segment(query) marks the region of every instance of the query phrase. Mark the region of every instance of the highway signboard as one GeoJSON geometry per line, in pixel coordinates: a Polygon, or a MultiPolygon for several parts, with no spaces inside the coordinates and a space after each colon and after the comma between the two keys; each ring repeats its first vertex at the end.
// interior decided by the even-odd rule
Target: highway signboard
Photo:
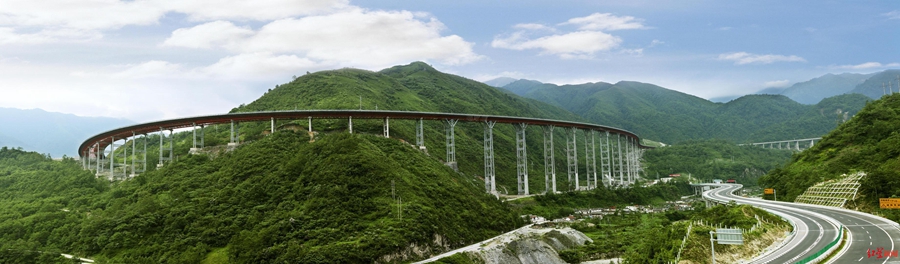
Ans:
{"type": "Polygon", "coordinates": [[[900,198],[880,198],[879,200],[880,204],[880,208],[885,209],[900,209],[900,198]]]}
{"type": "Polygon", "coordinates": [[[774,189],[772,188],[768,188],[764,189],[764,194],[774,194],[774,189]]]}
{"type": "Polygon", "coordinates": [[[743,245],[743,240],[742,231],[739,229],[720,229],[716,229],[717,238],[716,241],[720,244],[743,245]]]}

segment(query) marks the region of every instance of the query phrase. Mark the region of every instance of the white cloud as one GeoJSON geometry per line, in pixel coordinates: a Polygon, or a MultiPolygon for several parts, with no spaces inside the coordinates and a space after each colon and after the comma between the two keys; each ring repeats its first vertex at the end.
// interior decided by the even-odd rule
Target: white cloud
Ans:
{"type": "Polygon", "coordinates": [[[492,47],[516,50],[537,49],[541,50],[541,54],[553,54],[565,59],[586,58],[590,58],[595,52],[602,51],[606,51],[619,46],[622,41],[619,37],[614,36],[598,31],[579,31],[571,33],[541,37],[536,39],[525,39],[521,33],[515,33],[505,38],[495,38],[492,43],[492,47]]]}
{"type": "Polygon", "coordinates": [[[643,19],[639,19],[631,16],[616,16],[609,13],[595,13],[585,17],[578,17],[570,19],[566,22],[560,24],[563,25],[570,24],[579,26],[579,30],[607,30],[611,31],[615,30],[638,29],[646,29],[647,27],[643,25],[643,19]]]}
{"type": "Polygon", "coordinates": [[[175,30],[168,39],[161,44],[164,46],[175,46],[191,48],[212,48],[216,46],[227,47],[234,49],[239,41],[254,34],[252,29],[245,27],[239,27],[230,22],[224,21],[215,21],[188,28],[183,28],[175,30]]]}
{"type": "Polygon", "coordinates": [[[214,64],[196,70],[201,73],[210,77],[220,79],[234,79],[251,78],[263,80],[299,74],[301,72],[325,68],[324,66],[307,58],[303,58],[293,55],[276,55],[261,52],[261,53],[242,54],[223,58],[214,64]]]}
{"type": "Polygon", "coordinates": [[[896,67],[900,66],[900,63],[894,63],[882,64],[878,62],[865,62],[867,63],[863,63],[855,65],[844,65],[836,66],[833,68],[846,69],[851,69],[855,70],[864,69],[881,68],[890,67],[896,67]]]}
{"type": "Polygon", "coordinates": [[[637,49],[621,49],[619,52],[623,54],[627,54],[632,55],[639,56],[643,55],[643,48],[639,48],[637,49]]]}
{"type": "Polygon", "coordinates": [[[775,87],[778,88],[786,87],[790,85],[791,84],[789,80],[777,80],[775,81],[769,81],[764,83],[764,87],[767,88],[775,87]]]}
{"type": "Polygon", "coordinates": [[[77,42],[94,40],[103,37],[100,33],[92,30],[70,29],[59,28],[55,29],[46,29],[33,33],[18,33],[14,28],[6,27],[0,27],[0,45],[5,44],[37,44],[61,41],[73,41],[77,42]]]}
{"type": "MultiPolygon", "coordinates": [[[[126,70],[110,75],[116,78],[125,78],[132,79],[165,77],[178,76],[182,74],[182,66],[180,65],[164,61],[153,60],[136,65],[128,65],[126,70]]],[[[85,74],[76,72],[72,75],[79,76],[86,76],[85,74]]]]}
{"type": "Polygon", "coordinates": [[[648,47],[652,47],[650,48],[657,46],[664,44],[665,44],[665,42],[655,39],[654,40],[653,39],[648,47]]]}
{"type": "Polygon", "coordinates": [[[189,28],[176,30],[164,43],[164,45],[198,48],[218,46],[237,53],[288,53],[327,63],[341,63],[346,65],[369,68],[378,68],[416,60],[432,60],[451,65],[465,64],[481,59],[472,49],[473,44],[456,35],[441,36],[440,32],[445,29],[444,25],[436,19],[426,14],[403,11],[367,11],[356,7],[336,13],[304,17],[299,19],[291,18],[277,20],[267,24],[255,31],[235,26],[228,22],[213,22],[189,28]],[[229,32],[213,38],[206,37],[216,34],[220,29],[229,32]]]}
{"type": "Polygon", "coordinates": [[[193,21],[204,21],[222,19],[253,20],[264,21],[318,13],[346,8],[348,0],[259,0],[255,1],[223,0],[189,1],[151,0],[124,1],[116,0],[76,0],[51,2],[27,0],[5,0],[0,11],[0,26],[15,29],[4,34],[4,43],[9,43],[13,40],[26,44],[41,43],[71,39],[84,40],[86,35],[95,40],[102,31],[116,29],[131,25],[156,25],[162,17],[169,13],[184,13],[193,21]],[[15,33],[22,30],[40,28],[42,32],[38,35],[27,33],[15,33]],[[74,31],[82,33],[72,35],[74,31]]]}
{"type": "Polygon", "coordinates": [[[717,28],[717,30],[724,31],[728,31],[732,29],[732,27],[723,26],[725,27],[721,27],[717,28]]]}
{"type": "Polygon", "coordinates": [[[900,10],[895,10],[890,12],[882,14],[884,16],[888,17],[888,19],[900,19],[900,10]]]}
{"type": "Polygon", "coordinates": [[[512,27],[517,29],[532,30],[536,30],[534,31],[541,30],[552,31],[556,31],[556,29],[542,24],[532,23],[524,23],[520,24],[517,24],[512,27]]]}
{"type": "Polygon", "coordinates": [[[166,7],[172,11],[187,14],[191,20],[200,21],[220,20],[224,19],[251,20],[266,21],[306,15],[314,15],[349,7],[348,0],[256,0],[252,1],[238,0],[216,0],[194,1],[176,1],[166,1],[166,7]]]}
{"type": "Polygon", "coordinates": [[[768,54],[764,55],[753,54],[744,52],[736,52],[732,53],[726,53],[718,55],[718,60],[734,61],[736,65],[753,64],[770,64],[776,62],[806,62],[806,60],[801,57],[793,55],[788,56],[768,54]]]}

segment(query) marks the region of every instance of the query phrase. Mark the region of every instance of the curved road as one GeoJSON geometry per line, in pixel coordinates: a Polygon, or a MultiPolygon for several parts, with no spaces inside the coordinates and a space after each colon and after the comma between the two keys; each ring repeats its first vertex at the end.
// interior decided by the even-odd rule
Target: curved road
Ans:
{"type": "Polygon", "coordinates": [[[842,225],[848,231],[847,244],[838,252],[838,256],[832,259],[827,263],[900,263],[900,258],[894,257],[888,257],[890,252],[898,249],[900,245],[900,226],[895,222],[873,215],[845,209],[830,207],[755,199],[744,198],[731,194],[742,185],[730,184],[717,184],[718,188],[705,192],[704,197],[725,202],[732,201],[741,204],[748,204],[765,209],[788,219],[794,223],[795,228],[794,235],[786,241],[785,245],[756,259],[753,263],[793,263],[815,253],[837,237],[838,226],[842,225]],[[875,253],[880,247],[883,253],[880,259],[875,253]]]}

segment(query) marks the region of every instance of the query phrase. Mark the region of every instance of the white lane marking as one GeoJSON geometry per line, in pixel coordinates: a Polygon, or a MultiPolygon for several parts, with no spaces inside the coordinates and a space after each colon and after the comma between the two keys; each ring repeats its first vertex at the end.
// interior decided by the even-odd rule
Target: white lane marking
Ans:
{"type": "Polygon", "coordinates": [[[858,261],[860,261],[864,258],[862,256],[858,261]]]}
{"type": "MultiPolygon", "coordinates": [[[[740,201],[743,203],[754,205],[761,204],[765,206],[758,206],[771,211],[778,211],[771,208],[779,208],[796,214],[795,218],[797,217],[804,218],[814,223],[818,226],[818,230],[813,230],[806,228],[797,228],[794,233],[800,233],[802,238],[812,231],[817,231],[818,235],[812,245],[815,245],[822,241],[825,232],[819,231],[824,229],[820,222],[813,220],[813,217],[824,220],[835,229],[838,229],[839,222],[833,218],[808,210],[802,209],[798,210],[791,207],[779,205],[772,203],[755,203],[748,200],[737,197],[726,197],[721,194],[727,191],[732,191],[726,188],[725,189],[711,190],[704,193],[704,196],[708,196],[711,198],[718,198],[718,200],[730,201],[740,201]]],[[[793,246],[790,245],[784,246],[779,250],[784,250],[779,254],[772,254],[767,258],[777,258],[794,249],[804,239],[800,239],[795,242],[793,246]]],[[[788,262],[792,262],[810,251],[813,247],[812,246],[806,248],[802,253],[796,254],[794,258],[788,262]]],[[[790,221],[796,223],[798,222],[805,225],[802,221],[790,221]]],[[[835,231],[835,237],[837,237],[837,233],[835,231]]],[[[760,261],[765,263],[770,261],[760,261]]]]}

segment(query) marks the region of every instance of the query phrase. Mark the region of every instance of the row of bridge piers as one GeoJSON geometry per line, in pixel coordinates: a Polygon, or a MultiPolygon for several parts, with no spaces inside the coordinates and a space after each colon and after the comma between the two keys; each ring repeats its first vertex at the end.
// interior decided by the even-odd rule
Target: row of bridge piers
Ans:
{"type": "MultiPolygon", "coordinates": [[[[641,169],[640,162],[643,150],[635,138],[607,131],[569,127],[564,127],[566,140],[566,157],[568,189],[581,190],[596,188],[602,182],[608,186],[626,186],[635,182],[641,169]],[[578,130],[583,130],[582,135],[586,177],[586,182],[582,183],[578,166],[578,130]],[[599,169],[597,155],[598,150],[600,154],[599,169]]],[[[131,178],[147,170],[147,146],[149,142],[148,133],[137,134],[133,131],[131,136],[122,138],[110,137],[108,145],[102,146],[97,142],[81,154],[84,169],[93,170],[98,177],[104,176],[112,180],[119,180],[131,178]]],[[[518,195],[529,195],[529,175],[527,154],[526,133],[527,123],[513,123],[515,135],[517,190],[518,195]]],[[[484,179],[486,192],[497,195],[493,129],[498,121],[486,120],[482,122],[484,129],[483,145],[484,157],[484,179]]],[[[554,138],[555,125],[541,125],[543,137],[543,147],[545,191],[558,192],[556,177],[556,169],[554,145],[554,138]]],[[[156,167],[161,167],[174,160],[174,144],[175,128],[159,127],[159,158],[156,167]]],[[[455,132],[455,127],[460,119],[444,119],[446,154],[445,164],[457,171],[455,132]]],[[[179,128],[191,129],[193,142],[189,154],[199,154],[205,146],[205,127],[210,123],[200,124],[192,123],[188,126],[179,128]]],[[[229,152],[239,145],[238,129],[240,123],[231,119],[229,142],[226,147],[229,152]]],[[[416,118],[416,147],[421,150],[426,150],[424,138],[424,118],[416,118]]],[[[383,136],[390,139],[390,118],[386,116],[383,120],[383,136]]],[[[348,131],[353,134],[353,118],[348,116],[348,131]]],[[[308,131],[313,132],[312,121],[313,117],[308,117],[308,131]]],[[[275,118],[270,118],[271,126],[270,131],[275,132],[275,118]]]]}

